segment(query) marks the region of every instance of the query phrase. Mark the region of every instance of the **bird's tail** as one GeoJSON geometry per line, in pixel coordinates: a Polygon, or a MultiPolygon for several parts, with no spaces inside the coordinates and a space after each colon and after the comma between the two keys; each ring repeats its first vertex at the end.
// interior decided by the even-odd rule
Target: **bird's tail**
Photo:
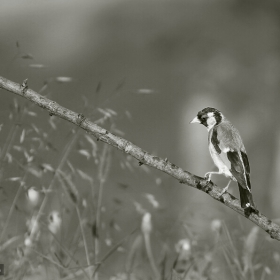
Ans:
{"type": "Polygon", "coordinates": [[[249,190],[245,189],[239,184],[238,183],[240,195],[241,206],[242,208],[246,208],[250,207],[250,206],[255,208],[255,205],[253,199],[252,194],[249,190]]]}

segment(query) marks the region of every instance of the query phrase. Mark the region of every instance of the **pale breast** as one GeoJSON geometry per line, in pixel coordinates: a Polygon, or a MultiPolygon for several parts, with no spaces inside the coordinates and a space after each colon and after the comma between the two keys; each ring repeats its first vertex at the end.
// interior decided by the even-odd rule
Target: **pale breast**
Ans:
{"type": "MultiPolygon", "coordinates": [[[[235,181],[235,179],[230,171],[231,165],[231,164],[227,157],[227,154],[222,151],[221,152],[220,154],[217,152],[210,140],[209,143],[209,148],[210,154],[215,164],[218,168],[220,173],[224,174],[227,177],[229,177],[235,181]]],[[[211,139],[211,135],[209,135],[209,139],[211,139]]]]}

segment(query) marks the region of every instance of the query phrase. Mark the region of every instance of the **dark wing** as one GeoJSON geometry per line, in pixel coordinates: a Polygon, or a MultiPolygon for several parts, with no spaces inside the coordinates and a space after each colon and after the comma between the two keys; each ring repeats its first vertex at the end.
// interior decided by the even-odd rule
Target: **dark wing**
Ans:
{"type": "MultiPolygon", "coordinates": [[[[251,190],[250,178],[250,174],[246,171],[246,167],[244,163],[243,158],[247,158],[246,159],[248,163],[248,159],[246,153],[242,152],[234,151],[229,151],[227,154],[228,158],[231,163],[231,168],[230,170],[233,175],[236,179],[239,184],[245,189],[251,190]]],[[[251,169],[250,168],[248,164],[247,166],[247,170],[251,169]]]]}
{"type": "Polygon", "coordinates": [[[217,152],[222,155],[223,153],[226,154],[229,164],[227,164],[232,174],[240,185],[245,189],[251,190],[250,177],[250,168],[248,158],[241,138],[239,132],[235,129],[231,123],[227,122],[224,122],[218,126],[213,128],[213,132],[212,136],[211,141],[217,152]]]}
{"type": "Polygon", "coordinates": [[[245,174],[248,188],[251,190],[250,175],[250,168],[249,161],[247,156],[246,151],[241,151],[241,158],[242,158],[245,170],[245,174]]]}

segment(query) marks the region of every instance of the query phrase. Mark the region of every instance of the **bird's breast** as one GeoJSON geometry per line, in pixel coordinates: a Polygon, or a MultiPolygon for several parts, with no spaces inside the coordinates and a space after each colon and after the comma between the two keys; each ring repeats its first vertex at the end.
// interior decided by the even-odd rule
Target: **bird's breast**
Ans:
{"type": "Polygon", "coordinates": [[[228,159],[226,153],[221,152],[220,154],[217,152],[214,146],[210,140],[209,144],[209,148],[210,154],[214,162],[214,163],[218,168],[220,173],[224,174],[226,177],[230,177],[231,179],[235,179],[230,171],[230,164],[228,159]]]}

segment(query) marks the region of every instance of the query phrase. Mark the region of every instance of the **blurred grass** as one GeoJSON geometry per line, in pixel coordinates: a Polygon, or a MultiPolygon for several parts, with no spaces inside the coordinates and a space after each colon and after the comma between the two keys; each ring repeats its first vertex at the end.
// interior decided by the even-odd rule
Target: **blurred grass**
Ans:
{"type": "MultiPolygon", "coordinates": [[[[69,124],[63,147],[51,150],[53,140],[49,135],[62,132],[63,122],[49,123],[50,129],[45,131],[38,126],[34,108],[13,101],[9,122],[11,131],[7,131],[7,142],[3,144],[4,149],[1,164],[4,203],[1,208],[1,224],[3,228],[1,235],[1,257],[6,266],[6,275],[15,279],[48,279],[48,277],[66,279],[218,279],[225,273],[230,273],[233,279],[266,279],[279,269],[279,253],[267,236],[255,227],[246,235],[241,222],[240,227],[230,231],[225,222],[208,215],[203,219],[208,225],[208,230],[201,233],[196,225],[198,218],[193,209],[187,209],[173,221],[163,197],[141,190],[136,190],[128,184],[114,182],[111,176],[112,166],[119,165],[119,171],[125,176],[147,177],[155,186],[161,186],[163,175],[158,175],[154,181],[156,172],[138,166],[138,163],[124,155],[115,155],[110,147],[104,144],[98,144],[94,139],[75,130],[69,124]],[[91,174],[78,164],[77,157],[91,165],[91,174]],[[44,152],[54,153],[53,162],[45,162],[44,152]],[[9,188],[15,183],[19,185],[17,191],[8,193],[9,188]],[[19,113],[21,122],[18,131],[12,123],[19,119],[19,113]],[[20,218],[23,223],[15,229],[15,221],[20,218]],[[263,255],[270,252],[270,246],[274,254],[268,258],[263,255]],[[110,194],[110,184],[114,186],[114,193],[110,194]],[[52,143],[43,146],[47,138],[52,143]]],[[[98,110],[100,117],[97,121],[116,133],[121,133],[116,126],[117,113],[110,109],[98,110]]]]}

